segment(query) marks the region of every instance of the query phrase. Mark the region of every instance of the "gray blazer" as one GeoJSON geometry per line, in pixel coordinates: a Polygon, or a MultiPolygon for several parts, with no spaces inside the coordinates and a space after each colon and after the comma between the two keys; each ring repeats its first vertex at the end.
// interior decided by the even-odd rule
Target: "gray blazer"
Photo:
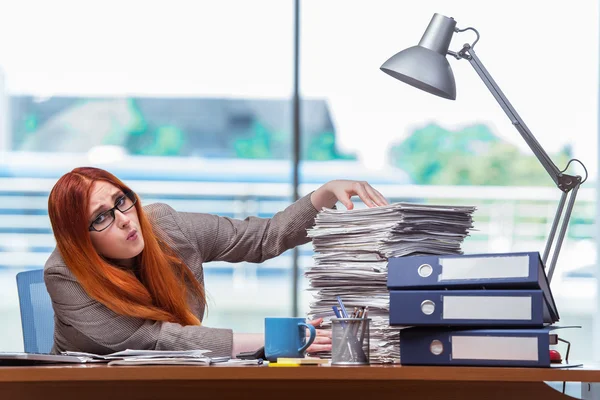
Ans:
{"type": "MultiPolygon", "coordinates": [[[[65,264],[56,248],[45,264],[44,273],[45,282],[51,298],[55,314],[54,344],[52,352],[77,351],[105,354],[126,349],[184,350],[191,349],[212,349],[211,356],[230,356],[232,351],[232,330],[211,328],[203,326],[182,326],[176,323],[149,320],[116,314],[101,303],[89,297],[65,264]]],[[[232,262],[248,261],[258,263],[276,256],[289,249],[309,241],[305,230],[312,227],[317,212],[307,195],[269,219],[249,217],[242,221],[208,214],[177,212],[167,205],[158,203],[145,206],[144,210],[152,223],[159,228],[157,234],[174,248],[192,271],[200,283],[204,284],[203,263],[218,260],[232,262]]],[[[188,303],[193,312],[202,322],[205,306],[197,297],[190,295],[188,303]]]]}

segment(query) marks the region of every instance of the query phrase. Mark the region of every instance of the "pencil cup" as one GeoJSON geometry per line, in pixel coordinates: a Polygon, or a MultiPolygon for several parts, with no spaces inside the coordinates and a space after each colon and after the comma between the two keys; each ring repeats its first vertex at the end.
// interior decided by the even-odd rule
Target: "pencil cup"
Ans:
{"type": "Polygon", "coordinates": [[[370,363],[369,348],[370,337],[369,332],[371,318],[332,318],[332,365],[365,365],[370,363]]]}

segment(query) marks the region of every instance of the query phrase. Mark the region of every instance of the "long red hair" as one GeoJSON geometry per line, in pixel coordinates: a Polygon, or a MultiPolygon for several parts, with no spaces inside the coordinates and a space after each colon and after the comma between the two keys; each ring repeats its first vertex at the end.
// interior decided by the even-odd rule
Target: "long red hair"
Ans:
{"type": "Polygon", "coordinates": [[[106,181],[125,192],[131,191],[123,182],[105,170],[89,167],[82,167],[65,174],[57,181],[50,194],[48,204],[49,216],[58,249],[67,266],[90,296],[118,314],[153,320],[174,322],[184,325],[199,325],[200,321],[190,310],[186,300],[189,289],[201,299],[202,304],[206,304],[204,288],[198,282],[189,268],[176,254],[168,244],[158,238],[152,225],[146,216],[138,199],[135,205],[145,245],[141,254],[137,256],[135,261],[139,264],[141,281],[137,279],[133,272],[113,264],[99,255],[93,246],[88,229],[89,202],[92,188],[96,181],[106,181]]]}

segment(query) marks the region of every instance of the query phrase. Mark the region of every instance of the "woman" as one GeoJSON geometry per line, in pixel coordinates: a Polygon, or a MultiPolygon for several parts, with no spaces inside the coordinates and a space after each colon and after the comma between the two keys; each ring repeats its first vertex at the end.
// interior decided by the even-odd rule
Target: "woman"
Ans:
{"type": "MultiPolygon", "coordinates": [[[[263,345],[263,336],[258,334],[233,334],[231,330],[205,327],[201,324],[206,301],[204,288],[203,263],[218,260],[233,262],[261,262],[308,241],[306,230],[313,225],[315,215],[323,207],[332,207],[339,200],[350,210],[353,206],[350,198],[356,194],[369,206],[386,205],[386,199],[366,182],[346,181],[332,181],[299,200],[269,219],[250,217],[243,221],[206,214],[177,212],[165,204],[153,204],[143,207],[135,193],[109,172],[95,168],[76,168],[58,180],[49,196],[49,215],[57,246],[45,265],[45,282],[52,300],[55,313],[54,353],[65,351],[81,351],[102,354],[128,349],[180,350],[193,349],[211,350],[210,356],[234,356],[240,352],[253,350],[263,345]]],[[[318,330],[318,338],[308,351],[331,350],[331,340],[326,331],[318,330]]],[[[322,321],[316,319],[312,324],[317,325],[322,321]]]]}

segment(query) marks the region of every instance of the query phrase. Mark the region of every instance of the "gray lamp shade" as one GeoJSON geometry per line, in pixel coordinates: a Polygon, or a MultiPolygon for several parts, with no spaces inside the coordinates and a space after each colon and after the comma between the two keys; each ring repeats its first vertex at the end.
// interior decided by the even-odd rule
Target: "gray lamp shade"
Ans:
{"type": "Polygon", "coordinates": [[[397,79],[422,90],[441,97],[456,100],[456,88],[454,76],[446,56],[456,23],[454,19],[443,16],[435,13],[419,44],[399,52],[386,61],[380,68],[384,72],[397,79]]]}

